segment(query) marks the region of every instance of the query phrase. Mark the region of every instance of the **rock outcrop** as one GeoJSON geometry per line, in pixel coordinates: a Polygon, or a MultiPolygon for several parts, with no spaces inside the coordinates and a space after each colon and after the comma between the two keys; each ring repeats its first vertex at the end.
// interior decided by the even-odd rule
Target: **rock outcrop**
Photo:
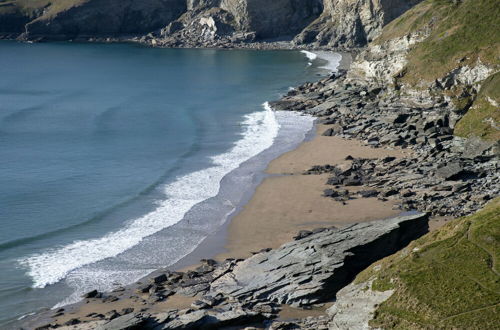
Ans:
{"type": "Polygon", "coordinates": [[[318,47],[323,46],[334,48],[354,48],[364,46],[378,36],[384,26],[423,0],[324,0],[324,10],[319,18],[305,29],[295,38],[295,42],[299,44],[312,44],[318,47]]]}
{"type": "MultiPolygon", "coordinates": [[[[405,210],[417,210],[439,216],[465,216],[480,209],[500,191],[500,174],[498,170],[498,158],[500,147],[498,141],[479,141],[475,139],[464,139],[453,135],[453,127],[459,117],[453,107],[442,94],[431,95],[425,92],[401,94],[392,87],[380,83],[383,79],[360,79],[359,75],[350,72],[339,77],[333,76],[312,84],[306,84],[290,92],[282,100],[270,103],[274,109],[299,111],[319,117],[321,123],[329,127],[323,135],[357,139],[373,147],[398,147],[413,150],[405,159],[351,159],[351,167],[342,170],[328,164],[319,164],[304,174],[332,173],[327,183],[333,188],[325,190],[325,196],[345,203],[351,198],[375,196],[382,200],[395,199],[402,201],[401,208],[405,210]],[[359,192],[355,195],[346,194],[345,187],[360,184],[367,186],[371,189],[359,192]]],[[[388,63],[387,68],[394,64],[388,63]]]]}
{"type": "Polygon", "coordinates": [[[311,305],[333,299],[337,291],[349,283],[357,273],[385,254],[392,254],[411,241],[427,232],[427,214],[397,217],[392,219],[352,225],[341,229],[324,229],[306,237],[287,244],[276,250],[258,254],[240,263],[229,273],[212,282],[210,286],[210,292],[227,294],[240,300],[265,300],[298,307],[311,305]]]}
{"type": "Polygon", "coordinates": [[[155,43],[163,46],[218,47],[225,46],[229,47],[236,44],[272,38],[282,38],[291,39],[318,16],[321,12],[322,5],[320,0],[281,0],[272,2],[260,0],[202,0],[188,2],[188,11],[176,21],[161,30],[160,34],[155,36],[155,43]]]}
{"type": "Polygon", "coordinates": [[[222,0],[220,7],[229,12],[234,16],[236,24],[239,30],[245,32],[255,32],[257,37],[263,39],[287,36],[292,37],[304,28],[320,14],[322,6],[321,1],[315,0],[278,0],[274,1],[260,0],[222,0]]]}

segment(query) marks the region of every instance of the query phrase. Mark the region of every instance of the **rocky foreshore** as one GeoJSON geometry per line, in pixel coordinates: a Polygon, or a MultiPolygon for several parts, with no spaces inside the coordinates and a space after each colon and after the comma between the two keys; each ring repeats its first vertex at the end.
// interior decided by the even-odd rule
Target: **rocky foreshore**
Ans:
{"type": "Polygon", "coordinates": [[[417,106],[409,106],[413,100],[400,99],[396,92],[365,80],[349,80],[344,72],[314,83],[306,84],[290,92],[282,100],[270,103],[274,109],[298,111],[317,116],[320,123],[330,126],[322,135],[329,136],[338,136],[348,139],[357,139],[373,147],[406,148],[412,150],[411,155],[402,159],[391,158],[377,159],[352,159],[351,167],[342,169],[323,163],[304,174],[332,173],[328,183],[333,187],[325,191],[325,196],[345,202],[354,197],[374,197],[401,200],[401,210],[416,210],[436,216],[463,216],[479,210],[500,191],[500,176],[498,168],[499,143],[484,141],[476,138],[464,139],[453,135],[454,108],[443,98],[437,98],[426,107],[422,107],[416,95],[414,102],[417,106]],[[361,185],[371,187],[355,196],[348,196],[343,187],[361,185]]]}
{"type": "MultiPolygon", "coordinates": [[[[145,306],[150,306],[178,295],[194,297],[191,307],[184,309],[171,309],[156,313],[149,307],[136,310],[128,308],[103,314],[90,313],[81,318],[71,318],[63,324],[52,323],[37,325],[37,329],[61,328],[86,329],[211,329],[233,326],[254,326],[260,328],[269,327],[278,329],[287,328],[286,323],[275,321],[283,305],[308,308],[333,300],[340,289],[346,285],[363,269],[375,261],[397,251],[428,231],[428,215],[419,213],[385,220],[352,225],[341,229],[333,228],[319,228],[313,231],[300,232],[293,241],[275,250],[264,249],[245,260],[227,259],[220,263],[213,260],[203,260],[198,268],[185,272],[160,271],[147,282],[138,286],[132,299],[145,306]]],[[[112,303],[119,300],[123,289],[108,293],[93,291],[84,296],[86,303],[112,303]]],[[[55,318],[64,315],[65,309],[55,311],[55,318]]]]}

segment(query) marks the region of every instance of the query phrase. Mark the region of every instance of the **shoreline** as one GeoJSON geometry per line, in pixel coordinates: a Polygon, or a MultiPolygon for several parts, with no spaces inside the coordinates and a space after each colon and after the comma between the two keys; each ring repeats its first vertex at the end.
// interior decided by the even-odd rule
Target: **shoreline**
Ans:
{"type": "MultiPolygon", "coordinates": [[[[233,218],[239,214],[246,204],[250,201],[256,190],[269,175],[263,170],[268,166],[264,165],[262,169],[262,173],[255,177],[260,183],[253,188],[244,193],[241,203],[237,204],[236,208],[226,219],[222,225],[217,229],[215,233],[208,236],[192,251],[173,264],[167,267],[168,269],[179,270],[190,269],[196,267],[201,259],[218,256],[226,253],[225,248],[229,233],[228,230],[233,218]]],[[[288,147],[280,145],[276,149],[276,142],[274,148],[279,151],[269,152],[273,147],[267,150],[247,161],[252,161],[260,156],[265,163],[268,164],[271,160],[300,146],[303,142],[308,141],[314,137],[315,125],[305,134],[303,140],[288,150],[281,150],[288,147]],[[272,154],[276,154],[273,156],[262,156],[263,153],[272,154]]],[[[27,315],[17,322],[28,321],[33,318],[36,318],[40,314],[50,313],[61,308],[68,309],[78,308],[84,302],[83,297],[80,301],[73,303],[62,305],[59,304],[45,311],[37,312],[33,315],[27,315]]],[[[164,270],[164,268],[159,268],[145,275],[133,283],[124,285],[132,292],[136,289],[137,284],[164,270]]],[[[350,56],[346,58],[345,54],[341,54],[341,62],[344,67],[348,66],[350,62],[350,56]]],[[[234,174],[231,172],[225,176],[223,180],[234,174]]],[[[328,62],[328,59],[323,59],[318,55],[318,59],[328,62]]],[[[321,75],[318,79],[324,78],[325,75],[321,75]]],[[[280,111],[268,110],[277,113],[280,111]]],[[[323,67],[323,71],[328,71],[323,67]]],[[[283,239],[281,243],[286,242],[283,239]]]]}
{"type": "MultiPolygon", "coordinates": [[[[307,152],[312,151],[316,153],[312,159],[309,154],[308,162],[312,165],[324,157],[324,146],[334,142],[341,145],[326,157],[335,156],[335,162],[352,154],[353,156],[370,152],[372,157],[401,156],[405,154],[398,150],[373,149],[354,140],[336,139],[336,141],[326,141],[330,137],[323,137],[320,133],[325,129],[324,125],[316,125],[312,130],[314,138],[305,140],[295,149],[283,154],[271,162],[266,169],[267,175],[240,212],[226,222],[215,234],[210,236],[192,252],[177,263],[166,268],[156,270],[137,282],[111,293],[121,298],[116,301],[110,301],[95,299],[86,299],[56,310],[50,310],[26,317],[23,321],[37,324],[51,322],[62,324],[67,323],[74,319],[91,320],[87,315],[94,313],[104,314],[128,308],[158,313],[165,309],[180,309],[189,308],[196,298],[175,294],[163,302],[145,303],[144,296],[136,294],[142,284],[166,270],[188,272],[200,266],[199,260],[212,258],[219,262],[229,259],[243,259],[262,249],[275,249],[288,242],[292,241],[297,232],[313,230],[322,227],[343,227],[356,223],[391,218],[403,213],[392,207],[396,201],[386,202],[378,201],[374,198],[354,199],[346,205],[322,196],[322,189],[327,187],[324,183],[326,179],[325,175],[303,175],[295,166],[301,166],[307,169],[308,164],[301,161],[307,152]],[[269,222],[275,216],[291,205],[271,206],[276,200],[268,200],[269,193],[291,189],[298,184],[308,192],[316,194],[304,203],[324,202],[318,209],[324,210],[323,216],[329,217],[329,212],[337,212],[335,221],[325,219],[318,221],[311,219],[316,217],[318,213],[310,213],[310,219],[302,219],[306,212],[296,212],[304,207],[300,204],[290,213],[296,213],[289,219],[290,214],[285,214],[276,221],[269,222]],[[298,162],[290,167],[290,159],[298,162]],[[261,218],[266,212],[270,218],[261,218]],[[250,221],[257,218],[257,223],[250,221]],[[362,208],[366,212],[358,212],[362,208]]],[[[296,313],[305,316],[321,315],[324,309],[304,310],[289,307],[284,309],[281,317],[285,319],[296,313]]],[[[295,202],[297,196],[303,193],[301,189],[290,201],[295,202]]],[[[353,191],[357,191],[361,187],[354,187],[353,191]]]]}
{"type": "MultiPolygon", "coordinates": [[[[323,196],[323,190],[330,188],[326,183],[329,174],[303,175],[307,170],[317,165],[347,166],[349,162],[344,160],[347,156],[357,157],[361,154],[376,158],[387,157],[401,157],[405,154],[398,150],[372,149],[353,140],[333,139],[320,135],[325,128],[324,124],[314,127],[315,134],[313,140],[305,141],[294,150],[286,153],[271,162],[265,171],[269,175],[257,188],[251,199],[235,217],[228,222],[226,252],[215,255],[214,260],[221,261],[228,258],[244,259],[250,257],[253,253],[267,248],[275,249],[292,240],[295,235],[302,230],[311,230],[321,227],[329,227],[333,226],[341,228],[354,223],[384,219],[398,215],[402,212],[394,208],[393,201],[382,202],[374,198],[354,199],[344,204],[323,196]]],[[[355,192],[365,187],[353,187],[349,190],[355,192]]]]}
{"type": "Polygon", "coordinates": [[[4,34],[0,36],[0,40],[27,43],[56,43],[60,42],[75,43],[87,43],[91,44],[95,43],[108,44],[122,44],[126,43],[138,45],[145,47],[154,48],[179,49],[204,49],[227,50],[255,50],[259,51],[266,50],[294,50],[298,51],[303,50],[314,52],[318,51],[323,52],[348,53],[356,54],[364,47],[355,48],[357,47],[346,48],[342,47],[335,48],[327,46],[321,47],[308,44],[296,44],[288,40],[275,41],[271,39],[251,42],[245,42],[224,44],[200,45],[164,45],[152,42],[153,39],[146,39],[142,40],[137,36],[113,37],[81,37],[74,39],[68,39],[64,38],[58,39],[46,39],[41,38],[37,39],[19,39],[19,35],[4,34]]]}
{"type": "MultiPolygon", "coordinates": [[[[296,316],[300,318],[320,316],[326,303],[361,271],[374,262],[399,251],[413,240],[445,223],[449,219],[438,216],[459,216],[481,205],[488,197],[463,206],[463,195],[471,196],[473,190],[484,186],[490,172],[476,186],[463,189],[463,185],[449,186],[442,181],[451,181],[463,172],[441,166],[436,168],[436,151],[427,147],[427,131],[418,127],[415,135],[425,135],[425,141],[392,133],[421,119],[418,114],[394,116],[394,108],[377,109],[377,93],[370,91],[371,86],[345,84],[347,76],[343,73],[299,86],[270,106],[276,111],[293,110],[317,117],[314,139],[307,139],[294,150],[283,154],[268,165],[267,176],[239,214],[218,231],[226,236],[225,252],[213,255],[216,260],[206,259],[157,270],[133,285],[105,293],[93,290],[78,304],[40,314],[25,322],[29,328],[47,321],[46,327],[65,325],[72,329],[91,329],[108,323],[129,322],[150,322],[154,325],[165,324],[172,329],[195,324],[226,324],[232,321],[250,325],[247,318],[260,322],[275,319],[281,320],[296,316]],[[353,256],[352,242],[359,254],[353,256]],[[310,262],[311,252],[318,258],[310,262]],[[298,312],[291,308],[308,307],[298,312]],[[341,265],[338,272],[332,265],[341,265]],[[419,211],[406,215],[405,211],[419,211]],[[171,271],[181,268],[182,272],[171,271]]],[[[206,246],[201,245],[189,257],[206,258],[208,254],[206,246]]],[[[452,144],[444,131],[438,152],[452,144]]],[[[457,157],[461,150],[448,148],[451,157],[457,157]]],[[[207,244],[222,241],[215,234],[207,244]]]]}
{"type": "MultiPolygon", "coordinates": [[[[104,314],[129,308],[155,313],[159,313],[166,309],[180,309],[189,308],[196,299],[178,293],[160,302],[147,302],[146,297],[136,293],[143,284],[166,270],[188,272],[200,266],[200,259],[212,258],[221,263],[226,259],[245,259],[262,249],[275,249],[288,242],[293,241],[293,237],[300,231],[308,231],[323,227],[344,227],[356,223],[391,218],[403,213],[393,207],[397,201],[379,201],[375,198],[354,199],[346,205],[322,196],[322,189],[327,188],[325,175],[304,175],[297,169],[301,166],[305,170],[312,164],[323,161],[325,147],[333,142],[339,146],[325,157],[331,159],[330,163],[342,166],[346,161],[335,163],[349,155],[355,155],[370,153],[371,157],[404,156],[400,150],[373,149],[355,140],[337,139],[332,141],[330,137],[325,137],[320,134],[324,129],[325,125],[316,125],[313,129],[313,138],[304,140],[296,149],[283,154],[271,162],[266,169],[267,175],[240,212],[226,222],[215,234],[210,236],[192,252],[177,263],[164,269],[159,269],[133,284],[111,293],[120,298],[116,302],[97,299],[85,299],[75,304],[64,306],[60,312],[51,310],[26,318],[26,322],[40,324],[40,321],[63,324],[75,319],[89,321],[93,319],[85,316],[95,313],[104,314]],[[300,191],[296,191],[292,198],[288,200],[294,204],[299,196],[304,195],[304,189],[315,194],[304,203],[322,203],[318,208],[324,219],[314,220],[318,213],[311,212],[308,219],[302,219],[310,211],[300,212],[304,204],[299,204],[289,213],[282,212],[291,204],[275,206],[276,199],[268,199],[270,193],[292,189],[297,184],[301,185],[300,191]],[[310,150],[316,155],[307,155],[309,164],[301,161],[310,150]],[[329,220],[331,211],[336,213],[336,221],[329,220]],[[283,216],[275,221],[270,221],[281,212],[283,216]],[[297,163],[290,166],[290,160],[297,163]],[[267,213],[268,217],[261,217],[267,213]]],[[[285,319],[296,313],[305,316],[321,315],[324,309],[304,310],[289,307],[284,309],[281,317],[285,319]]],[[[352,192],[358,191],[362,187],[353,187],[352,192]]]]}
{"type": "MultiPolygon", "coordinates": [[[[231,235],[239,236],[235,231],[232,225],[235,219],[239,219],[239,215],[254,198],[258,189],[269,179],[279,173],[269,173],[268,170],[270,163],[268,160],[264,169],[267,169],[258,176],[259,184],[245,193],[246,196],[232,213],[216,231],[208,236],[192,251],[173,264],[166,268],[177,271],[184,271],[198,267],[200,259],[213,258],[220,260],[226,257],[235,257],[235,255],[247,256],[251,255],[252,246],[260,246],[260,242],[254,242],[240,248],[238,252],[227,246],[231,235]]],[[[280,239],[275,241],[272,247],[276,248],[285,243],[292,238],[295,233],[303,229],[313,229],[326,224],[322,222],[307,222],[303,224],[300,224],[287,230],[285,235],[282,235],[280,239]]],[[[318,137],[317,125],[313,123],[313,127],[309,131],[305,133],[304,138],[301,142],[290,150],[286,150],[271,159],[271,163],[285,155],[293,152],[304,144],[318,137]]],[[[333,54],[339,54],[341,58],[337,66],[337,72],[348,68],[352,60],[351,54],[333,52],[333,54]]],[[[161,272],[165,269],[159,268],[131,284],[125,285],[125,287],[130,288],[130,296],[137,287],[137,283],[141,283],[161,272]]],[[[80,301],[56,308],[54,307],[48,310],[47,313],[60,308],[69,309],[76,309],[84,303],[83,297],[80,301]]],[[[317,60],[328,62],[330,58],[323,53],[317,55],[317,60]]],[[[383,212],[380,217],[384,218],[390,215],[395,215],[399,212],[383,212]]],[[[328,75],[335,74],[327,66],[320,66],[325,71],[329,71],[328,75]]],[[[37,318],[38,313],[32,316],[28,315],[22,321],[37,318]]],[[[376,216],[369,219],[376,220],[376,216]]],[[[41,312],[42,315],[47,312],[41,312]]],[[[241,230],[236,229],[237,232],[241,230]]]]}

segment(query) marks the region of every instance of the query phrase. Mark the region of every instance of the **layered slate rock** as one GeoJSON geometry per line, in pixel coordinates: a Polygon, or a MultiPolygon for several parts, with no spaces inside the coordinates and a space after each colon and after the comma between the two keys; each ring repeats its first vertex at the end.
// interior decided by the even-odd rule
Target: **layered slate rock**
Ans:
{"type": "Polygon", "coordinates": [[[287,244],[276,250],[258,254],[236,265],[234,270],[211,283],[210,291],[222,293],[240,300],[265,300],[295,306],[304,306],[322,302],[335,297],[336,292],[351,281],[357,273],[375,261],[393,253],[428,231],[427,214],[420,214],[398,217],[387,220],[356,224],[340,229],[328,229],[287,244]]]}
{"type": "MultiPolygon", "coordinates": [[[[149,293],[151,306],[166,299],[172,294],[185,295],[196,297],[190,308],[181,310],[173,309],[158,312],[146,307],[138,313],[131,309],[120,312],[113,311],[113,317],[93,313],[86,316],[92,320],[70,319],[70,325],[80,324],[88,328],[97,328],[102,330],[147,329],[211,329],[234,326],[269,325],[269,321],[277,318],[281,308],[280,303],[295,306],[309,306],[335,298],[338,291],[352,281],[357,274],[372,263],[397,251],[428,231],[428,214],[419,213],[383,220],[356,224],[340,229],[334,227],[318,229],[299,233],[293,241],[275,250],[264,249],[248,259],[228,259],[220,263],[210,260],[202,260],[198,269],[185,272],[174,272],[164,271],[151,277],[148,284],[137,288],[139,293],[149,293]],[[155,299],[160,295],[163,299],[155,299]]],[[[105,301],[109,294],[96,292],[89,293],[95,299],[105,301]]],[[[57,327],[60,324],[49,324],[44,328],[57,327]]],[[[142,298],[137,297],[136,303],[140,303],[142,298]]],[[[147,306],[146,300],[142,300],[143,305],[147,306]]]]}

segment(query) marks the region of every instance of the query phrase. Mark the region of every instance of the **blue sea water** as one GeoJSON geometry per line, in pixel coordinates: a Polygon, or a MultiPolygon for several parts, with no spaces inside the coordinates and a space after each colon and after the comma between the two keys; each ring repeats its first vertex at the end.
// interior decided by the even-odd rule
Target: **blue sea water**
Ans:
{"type": "Polygon", "coordinates": [[[40,309],[77,301],[83,292],[93,288],[108,289],[133,282],[157,268],[173,264],[189,253],[210,233],[224,223],[242,200],[243,192],[255,186],[257,171],[278,154],[296,146],[312,126],[312,118],[270,111],[262,103],[277,98],[291,86],[317,79],[317,75],[326,73],[317,64],[309,65],[305,55],[295,51],[276,51],[151,49],[128,44],[77,44],[70,43],[28,44],[0,41],[0,274],[0,326],[40,309]]]}

